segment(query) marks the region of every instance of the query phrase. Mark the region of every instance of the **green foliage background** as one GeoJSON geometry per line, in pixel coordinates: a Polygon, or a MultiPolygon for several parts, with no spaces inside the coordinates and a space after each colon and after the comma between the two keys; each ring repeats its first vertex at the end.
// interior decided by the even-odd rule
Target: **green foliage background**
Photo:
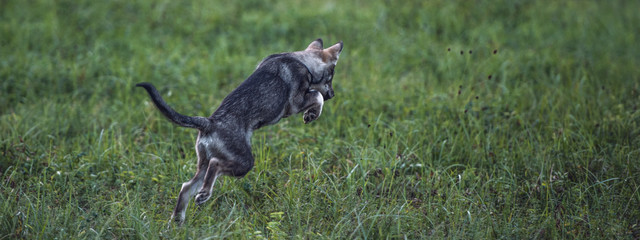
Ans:
{"type": "Polygon", "coordinates": [[[0,0],[0,239],[125,238],[157,239],[162,238],[328,238],[332,239],[427,238],[640,238],[640,130],[639,126],[640,40],[639,1],[247,1],[88,1],[25,1],[0,0]],[[262,58],[272,53],[301,50],[319,36],[328,45],[343,39],[345,46],[334,75],[335,98],[326,103],[321,119],[305,126],[299,114],[257,131],[252,139],[257,166],[243,179],[225,178],[216,185],[212,199],[199,209],[190,204],[184,227],[165,228],[181,183],[189,179],[195,171],[194,130],[176,127],[159,114],[142,90],[133,88],[136,82],[152,81],[171,105],[186,115],[209,116],[230,91],[249,75],[262,58]]]}

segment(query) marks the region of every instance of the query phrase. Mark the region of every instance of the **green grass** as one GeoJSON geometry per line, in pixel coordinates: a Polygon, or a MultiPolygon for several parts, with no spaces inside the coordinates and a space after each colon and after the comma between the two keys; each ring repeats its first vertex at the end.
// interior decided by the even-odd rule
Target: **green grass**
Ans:
{"type": "Polygon", "coordinates": [[[116,238],[120,239],[297,238],[327,239],[438,238],[477,239],[494,238],[631,239],[640,237],[640,67],[639,1],[185,1],[8,1],[0,1],[0,239],[116,238]],[[221,178],[211,198],[198,212],[192,201],[184,227],[165,229],[181,184],[195,173],[194,130],[173,126],[151,105],[145,91],[133,87],[136,82],[153,81],[170,105],[187,115],[209,116],[231,90],[250,74],[261,59],[272,53],[300,50],[319,36],[329,45],[343,39],[345,47],[337,67],[334,84],[337,96],[326,104],[320,119],[306,126],[298,114],[255,132],[252,140],[256,166],[243,179],[221,178]]]}

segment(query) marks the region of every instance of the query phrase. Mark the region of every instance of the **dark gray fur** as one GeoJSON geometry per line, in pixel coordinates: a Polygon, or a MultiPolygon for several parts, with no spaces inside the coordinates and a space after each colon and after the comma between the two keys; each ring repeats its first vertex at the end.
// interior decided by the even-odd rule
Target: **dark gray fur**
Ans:
{"type": "Polygon", "coordinates": [[[183,183],[176,206],[171,218],[181,224],[184,220],[186,208],[191,197],[198,191],[195,201],[199,206],[210,198],[213,185],[217,177],[222,175],[244,177],[254,167],[254,159],[252,155],[250,139],[253,131],[264,126],[274,124],[281,119],[297,113],[304,112],[303,120],[306,124],[318,118],[324,102],[334,97],[332,82],[335,64],[342,49],[342,42],[334,45],[332,51],[322,50],[322,39],[312,42],[306,50],[297,52],[276,54],[269,56],[262,61],[253,73],[224,99],[216,111],[209,117],[195,117],[183,115],[171,109],[151,83],[140,83],[136,85],[145,88],[154,103],[164,116],[180,126],[198,129],[199,133],[196,143],[196,151],[198,158],[196,174],[190,181],[183,183]],[[336,56],[332,62],[326,62],[328,52],[336,56]]]}

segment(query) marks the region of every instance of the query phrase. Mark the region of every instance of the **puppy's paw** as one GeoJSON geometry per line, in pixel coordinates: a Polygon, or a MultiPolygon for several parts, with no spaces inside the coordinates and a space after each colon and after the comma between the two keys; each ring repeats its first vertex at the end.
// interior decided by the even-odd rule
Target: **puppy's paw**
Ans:
{"type": "Polygon", "coordinates": [[[306,124],[317,119],[319,115],[316,109],[309,109],[304,113],[303,118],[304,123],[306,124]]]}
{"type": "Polygon", "coordinates": [[[200,205],[204,203],[209,200],[210,196],[211,197],[210,193],[202,191],[196,195],[195,200],[196,205],[200,205]]]}
{"type": "Polygon", "coordinates": [[[179,227],[184,223],[184,218],[182,216],[178,215],[172,215],[170,219],[167,224],[167,229],[170,229],[173,224],[174,224],[179,227]]]}

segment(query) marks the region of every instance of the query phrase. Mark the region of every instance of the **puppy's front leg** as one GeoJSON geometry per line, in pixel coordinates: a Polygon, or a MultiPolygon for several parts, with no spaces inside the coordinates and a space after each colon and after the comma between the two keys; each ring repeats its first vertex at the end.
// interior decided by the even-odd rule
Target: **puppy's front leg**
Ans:
{"type": "Polygon", "coordinates": [[[324,99],[321,93],[315,90],[310,90],[310,91],[306,93],[305,98],[306,101],[305,106],[308,106],[306,110],[303,115],[303,120],[305,124],[306,124],[317,119],[318,119],[321,114],[323,105],[324,103],[324,99]]]}

